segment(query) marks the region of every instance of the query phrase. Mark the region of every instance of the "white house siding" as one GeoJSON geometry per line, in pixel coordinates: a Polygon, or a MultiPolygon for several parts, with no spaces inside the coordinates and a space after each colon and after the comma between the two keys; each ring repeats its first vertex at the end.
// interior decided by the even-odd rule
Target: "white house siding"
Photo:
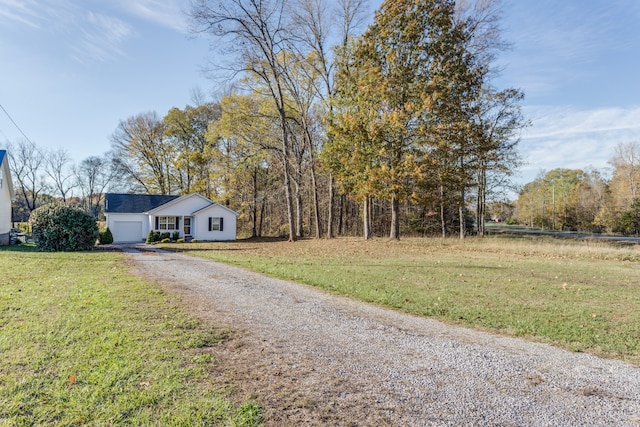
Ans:
{"type": "Polygon", "coordinates": [[[4,162],[7,162],[6,155],[3,164],[0,164],[0,239],[0,244],[4,245],[9,244],[10,231],[11,227],[11,216],[12,212],[11,207],[11,196],[9,188],[9,181],[10,177],[6,175],[8,167],[3,167],[4,162]]]}
{"type": "Polygon", "coordinates": [[[114,243],[124,243],[141,242],[145,240],[149,231],[149,223],[145,214],[125,214],[111,213],[107,215],[107,224],[114,238],[114,243]]]}
{"type": "Polygon", "coordinates": [[[227,209],[220,205],[214,204],[210,208],[204,209],[196,213],[193,226],[195,231],[194,238],[203,241],[231,241],[236,240],[236,221],[237,217],[235,213],[227,209]],[[223,231],[208,231],[209,217],[219,217],[223,218],[223,231]]]}

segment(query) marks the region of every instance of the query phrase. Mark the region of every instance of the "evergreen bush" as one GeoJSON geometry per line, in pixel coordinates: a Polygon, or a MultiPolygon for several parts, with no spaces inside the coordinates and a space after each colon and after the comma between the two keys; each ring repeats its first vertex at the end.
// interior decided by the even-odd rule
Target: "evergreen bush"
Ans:
{"type": "Polygon", "coordinates": [[[99,239],[99,243],[102,244],[112,244],[113,242],[113,236],[109,228],[107,227],[105,231],[102,233],[100,233],[99,239]]]}
{"type": "Polygon", "coordinates": [[[93,249],[100,234],[95,219],[90,215],[79,209],[67,205],[54,203],[42,206],[34,210],[31,214],[29,221],[32,231],[34,240],[38,248],[42,251],[54,252],[59,251],[80,251],[93,249]]]}

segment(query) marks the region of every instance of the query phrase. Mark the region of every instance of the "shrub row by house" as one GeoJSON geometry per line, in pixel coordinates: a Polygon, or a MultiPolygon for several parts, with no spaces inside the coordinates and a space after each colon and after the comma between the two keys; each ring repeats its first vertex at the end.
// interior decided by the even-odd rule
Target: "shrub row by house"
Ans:
{"type": "Polygon", "coordinates": [[[154,243],[159,242],[164,243],[184,241],[180,239],[178,230],[173,232],[174,233],[155,231],[151,230],[147,236],[146,243],[154,243]]]}

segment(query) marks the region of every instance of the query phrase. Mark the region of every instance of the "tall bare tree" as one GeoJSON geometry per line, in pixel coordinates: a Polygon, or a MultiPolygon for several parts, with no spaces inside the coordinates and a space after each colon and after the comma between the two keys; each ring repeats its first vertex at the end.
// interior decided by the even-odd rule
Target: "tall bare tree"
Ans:
{"type": "Polygon", "coordinates": [[[13,176],[16,180],[30,212],[37,208],[39,196],[48,189],[44,173],[45,157],[42,151],[33,143],[27,140],[21,140],[14,144],[9,144],[8,149],[10,170],[13,176]]]}
{"type": "Polygon", "coordinates": [[[101,201],[103,200],[105,191],[112,182],[116,175],[116,169],[113,164],[113,161],[108,158],[109,156],[105,155],[100,157],[96,156],[89,157],[81,161],[76,171],[76,182],[80,189],[82,194],[83,205],[86,212],[98,218],[100,211],[101,201]]]}
{"type": "Polygon", "coordinates": [[[67,198],[72,190],[78,185],[75,179],[74,165],[68,151],[61,149],[47,152],[45,164],[45,171],[49,178],[51,179],[53,188],[62,199],[63,203],[67,203],[67,198]]]}
{"type": "MultiPolygon", "coordinates": [[[[297,45],[300,56],[306,58],[310,77],[309,81],[320,83],[308,88],[314,90],[314,96],[321,100],[322,111],[325,116],[325,122],[333,118],[333,98],[335,87],[333,79],[334,75],[334,58],[332,54],[331,43],[337,42],[332,32],[337,27],[339,31],[339,37],[336,45],[339,51],[345,51],[349,39],[362,24],[367,0],[340,0],[328,7],[327,2],[322,0],[299,0],[294,2],[293,13],[295,34],[298,41],[297,45]]],[[[328,196],[329,197],[326,236],[331,239],[334,234],[333,227],[334,177],[329,170],[328,196]]],[[[314,210],[316,218],[316,237],[320,235],[320,221],[317,192],[314,153],[317,148],[310,146],[312,181],[314,188],[314,210]]],[[[329,134],[325,132],[325,138],[329,134]]]]}
{"type": "Polygon", "coordinates": [[[150,112],[131,117],[120,122],[111,139],[116,161],[120,169],[124,173],[138,186],[150,194],[172,194],[177,187],[174,181],[173,161],[175,156],[174,146],[165,135],[165,125],[155,112],[150,112]]]}
{"type": "Polygon", "coordinates": [[[207,134],[208,129],[220,116],[220,105],[213,103],[205,103],[195,107],[188,106],[183,109],[172,108],[164,118],[165,134],[174,147],[175,153],[173,163],[176,181],[180,192],[184,194],[198,192],[209,198],[213,197],[214,193],[209,175],[212,160],[205,155],[208,147],[207,134]]]}
{"type": "Polygon", "coordinates": [[[614,155],[609,163],[613,166],[614,172],[612,182],[612,189],[617,195],[617,202],[621,207],[628,208],[634,200],[640,196],[640,140],[617,144],[614,148],[614,155]]]}
{"type": "Polygon", "coordinates": [[[287,119],[287,103],[284,77],[287,72],[288,54],[291,34],[289,26],[290,22],[283,0],[195,0],[192,7],[191,16],[195,25],[195,32],[209,34],[215,38],[218,46],[234,46],[225,52],[236,60],[235,64],[230,64],[234,72],[247,74],[250,78],[260,82],[260,86],[252,90],[261,91],[272,100],[277,115],[276,119],[280,129],[280,155],[283,167],[284,185],[288,218],[289,240],[295,240],[294,214],[291,183],[291,172],[289,162],[291,151],[291,144],[287,119]]]}
{"type": "Polygon", "coordinates": [[[477,82],[477,86],[469,99],[463,106],[468,114],[470,142],[466,155],[469,161],[467,165],[475,176],[475,180],[468,183],[476,186],[476,218],[479,236],[484,236],[484,225],[487,197],[493,188],[509,181],[505,178],[521,164],[516,148],[519,139],[518,132],[529,124],[521,112],[520,102],[524,99],[524,94],[520,89],[511,88],[500,90],[493,86],[494,79],[501,71],[496,65],[497,55],[510,46],[503,39],[500,24],[502,15],[501,0],[462,0],[457,2],[456,21],[463,30],[464,51],[477,82]]]}

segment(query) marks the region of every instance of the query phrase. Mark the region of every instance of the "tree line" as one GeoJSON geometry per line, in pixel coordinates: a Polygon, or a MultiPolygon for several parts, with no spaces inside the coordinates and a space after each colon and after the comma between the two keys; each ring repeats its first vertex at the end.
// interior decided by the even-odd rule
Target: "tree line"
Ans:
{"type": "Polygon", "coordinates": [[[482,235],[487,198],[501,186],[520,163],[517,151],[518,131],[528,124],[518,106],[524,95],[518,88],[496,89],[495,57],[506,45],[500,34],[500,3],[496,0],[480,0],[472,3],[447,0],[385,1],[363,33],[357,34],[364,12],[365,2],[357,0],[232,0],[224,2],[201,0],[194,3],[191,13],[195,32],[209,35],[227,59],[217,68],[233,71],[236,91],[220,100],[221,118],[209,130],[209,140],[220,173],[216,188],[229,202],[243,202],[254,222],[275,199],[280,213],[279,228],[292,240],[307,233],[317,237],[345,233],[346,211],[350,211],[349,224],[361,222],[361,235],[384,234],[399,239],[401,232],[466,235],[471,225],[482,235]],[[280,191],[265,191],[270,184],[277,184],[280,191]]]}
{"type": "MultiPolygon", "coordinates": [[[[293,240],[303,236],[384,235],[397,239],[401,234],[465,236],[472,228],[483,235],[488,201],[508,187],[510,177],[520,164],[517,148],[519,130],[528,125],[519,105],[525,95],[517,88],[496,88],[496,57],[507,45],[500,32],[501,5],[499,0],[456,1],[450,0],[385,0],[367,28],[365,0],[195,0],[189,13],[194,34],[209,37],[218,54],[210,57],[213,74],[227,77],[227,94],[214,103],[195,98],[193,106],[172,109],[161,118],[156,112],[141,113],[121,121],[115,130],[102,177],[118,176],[117,184],[102,187],[154,194],[184,194],[196,191],[239,212],[239,230],[248,236],[281,235],[293,240]]],[[[48,176],[64,200],[66,180],[48,176]]],[[[35,199],[37,191],[25,185],[24,194],[35,199]]],[[[89,188],[81,193],[93,203],[89,188]]]]}
{"type": "Polygon", "coordinates": [[[520,224],[554,230],[571,230],[595,232],[609,232],[640,235],[640,140],[616,144],[613,157],[609,162],[611,167],[610,174],[594,169],[555,169],[548,172],[541,172],[537,178],[523,187],[515,204],[514,221],[520,224]]]}
{"type": "Polygon", "coordinates": [[[43,205],[56,201],[75,206],[80,208],[97,219],[102,215],[102,204],[104,192],[113,184],[118,173],[114,166],[111,155],[107,153],[101,156],[91,156],[77,163],[73,161],[68,151],[63,149],[53,150],[46,150],[29,140],[24,139],[8,144],[7,149],[10,169],[17,195],[13,211],[13,220],[17,222],[27,222],[31,212],[43,205]]]}

